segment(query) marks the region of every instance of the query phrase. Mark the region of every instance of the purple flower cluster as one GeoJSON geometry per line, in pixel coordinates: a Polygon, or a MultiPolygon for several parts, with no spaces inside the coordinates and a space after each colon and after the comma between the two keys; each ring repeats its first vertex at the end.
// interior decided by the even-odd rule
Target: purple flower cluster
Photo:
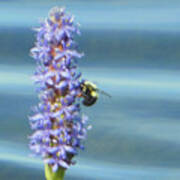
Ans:
{"type": "Polygon", "coordinates": [[[34,48],[31,49],[31,54],[37,63],[37,68],[33,77],[36,84],[37,82],[40,102],[37,107],[34,108],[34,114],[29,118],[31,126],[34,131],[30,138],[30,148],[37,154],[43,156],[44,162],[51,166],[54,172],[57,171],[58,167],[68,168],[73,162],[72,157],[77,154],[78,148],[83,149],[83,146],[81,140],[85,139],[87,130],[87,117],[81,114],[80,109],[79,96],[81,92],[80,84],[81,85],[80,79],[81,74],[77,72],[77,68],[76,59],[83,56],[75,50],[73,50],[74,45],[73,34],[79,34],[78,26],[73,24],[73,16],[65,14],[64,9],[56,7],[51,10],[47,19],[41,23],[41,27],[36,29],[37,33],[37,41],[34,48]]]}

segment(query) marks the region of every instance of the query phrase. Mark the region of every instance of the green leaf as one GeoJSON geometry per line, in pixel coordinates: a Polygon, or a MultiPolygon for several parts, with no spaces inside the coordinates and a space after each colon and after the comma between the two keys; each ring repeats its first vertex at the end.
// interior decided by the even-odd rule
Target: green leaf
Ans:
{"type": "Polygon", "coordinates": [[[45,164],[45,174],[46,180],[63,180],[64,178],[65,173],[65,169],[64,169],[60,167],[59,167],[57,171],[55,172],[52,171],[52,167],[47,164],[45,164]]]}

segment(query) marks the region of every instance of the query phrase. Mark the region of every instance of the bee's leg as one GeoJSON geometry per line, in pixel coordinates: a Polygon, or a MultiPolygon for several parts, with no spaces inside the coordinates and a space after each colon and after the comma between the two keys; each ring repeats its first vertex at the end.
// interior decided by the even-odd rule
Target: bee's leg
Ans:
{"type": "Polygon", "coordinates": [[[80,93],[76,96],[79,97],[83,97],[83,95],[84,94],[80,93]]]}

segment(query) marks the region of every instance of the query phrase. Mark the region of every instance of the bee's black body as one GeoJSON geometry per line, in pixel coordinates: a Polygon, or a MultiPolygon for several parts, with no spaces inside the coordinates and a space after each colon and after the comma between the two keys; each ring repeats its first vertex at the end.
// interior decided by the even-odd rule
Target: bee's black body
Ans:
{"type": "Polygon", "coordinates": [[[84,106],[85,105],[86,106],[90,106],[96,103],[97,99],[97,97],[92,97],[91,95],[87,95],[82,102],[84,106]]]}
{"type": "Polygon", "coordinates": [[[82,102],[85,106],[90,106],[96,103],[96,102],[98,98],[97,88],[96,85],[88,81],[85,81],[81,83],[81,89],[83,98],[84,98],[82,102]]]}

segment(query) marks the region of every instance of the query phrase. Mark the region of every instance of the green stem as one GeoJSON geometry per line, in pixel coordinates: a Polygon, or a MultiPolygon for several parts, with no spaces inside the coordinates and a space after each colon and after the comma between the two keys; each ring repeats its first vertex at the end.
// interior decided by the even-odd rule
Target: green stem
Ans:
{"type": "Polygon", "coordinates": [[[65,173],[65,169],[59,167],[57,171],[55,172],[53,172],[51,167],[47,164],[45,164],[45,174],[46,180],[63,180],[64,178],[65,173]]]}

